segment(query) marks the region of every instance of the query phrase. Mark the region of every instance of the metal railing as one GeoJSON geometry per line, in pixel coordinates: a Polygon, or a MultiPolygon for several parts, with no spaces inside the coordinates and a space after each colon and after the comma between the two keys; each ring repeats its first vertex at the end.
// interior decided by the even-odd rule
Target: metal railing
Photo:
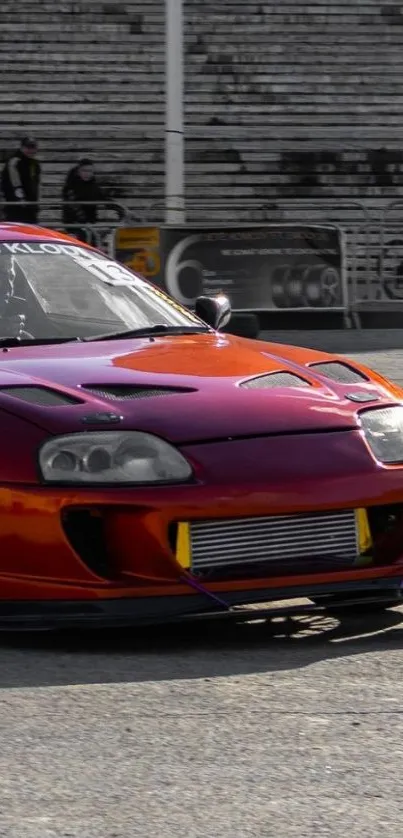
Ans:
{"type": "MultiPolygon", "coordinates": [[[[349,306],[351,312],[374,310],[396,310],[403,307],[403,199],[390,201],[382,208],[354,199],[339,200],[299,198],[289,199],[275,198],[262,201],[252,197],[230,202],[224,199],[211,201],[204,197],[190,203],[187,208],[187,225],[190,229],[205,225],[220,226],[268,223],[295,222],[311,224],[326,223],[337,224],[345,234],[346,251],[345,255],[349,306]]],[[[154,220],[163,214],[163,202],[151,202],[147,207],[142,219],[143,224],[160,226],[161,222],[154,220]]]]}
{"type": "MultiPolygon", "coordinates": [[[[36,224],[59,232],[64,232],[76,237],[78,233],[81,240],[102,250],[112,256],[114,251],[113,244],[114,231],[119,226],[137,222],[126,206],[120,202],[112,200],[90,201],[72,201],[64,202],[57,199],[46,199],[39,202],[27,201],[18,201],[12,202],[0,201],[0,216],[4,222],[5,209],[14,207],[20,211],[17,215],[21,216],[21,210],[38,207],[38,219],[36,224]],[[107,219],[91,224],[78,218],[76,222],[65,224],[62,219],[64,209],[70,207],[75,209],[79,208],[92,207],[96,204],[99,214],[109,216],[107,219]]],[[[32,223],[18,220],[14,223],[32,223]]]]}
{"type": "MultiPolygon", "coordinates": [[[[359,200],[291,199],[272,198],[262,201],[251,197],[230,202],[224,199],[212,202],[205,198],[192,202],[187,209],[187,225],[190,229],[204,226],[231,227],[287,222],[310,224],[337,224],[344,232],[346,251],[345,256],[349,310],[354,311],[397,309],[403,307],[403,198],[390,201],[379,210],[359,200]]],[[[166,226],[163,222],[166,210],[163,201],[144,203],[142,211],[137,208],[135,214],[125,205],[119,201],[108,200],[97,202],[102,220],[94,224],[78,221],[73,224],[64,224],[62,220],[63,207],[93,206],[94,202],[63,202],[57,199],[40,201],[40,224],[49,228],[74,235],[79,227],[86,241],[113,256],[115,231],[117,227],[166,226]]],[[[7,202],[0,201],[0,215],[7,202]]],[[[23,202],[16,202],[11,205],[21,208],[23,202]]],[[[23,206],[34,206],[32,201],[23,206]]]]}
{"type": "MultiPolygon", "coordinates": [[[[374,281],[372,264],[379,252],[379,228],[368,207],[360,201],[349,199],[337,201],[326,199],[268,199],[263,201],[250,197],[229,202],[224,199],[211,201],[205,197],[188,204],[186,228],[192,229],[208,225],[214,227],[256,226],[260,224],[288,222],[312,224],[335,224],[343,231],[345,244],[345,269],[349,303],[354,298],[366,299],[371,293],[374,281]]],[[[140,226],[167,226],[160,220],[156,220],[164,217],[167,207],[160,201],[154,201],[147,205],[142,215],[140,226]]]]}
{"type": "Polygon", "coordinates": [[[381,214],[379,233],[379,273],[384,297],[383,302],[396,310],[403,308],[403,199],[398,199],[388,203],[384,208],[381,214]],[[393,221],[393,214],[396,210],[400,212],[398,220],[393,221]]]}
{"type": "Polygon", "coordinates": [[[97,206],[97,208],[107,212],[115,212],[115,218],[113,219],[118,221],[132,219],[132,215],[126,206],[120,202],[112,200],[84,201],[63,201],[59,199],[40,199],[39,202],[22,200],[10,202],[4,200],[0,200],[0,215],[4,218],[4,214],[5,208],[14,207],[19,209],[32,208],[37,207],[39,212],[46,216],[51,210],[53,216],[55,211],[62,215],[63,209],[68,207],[75,208],[81,208],[97,206]]]}

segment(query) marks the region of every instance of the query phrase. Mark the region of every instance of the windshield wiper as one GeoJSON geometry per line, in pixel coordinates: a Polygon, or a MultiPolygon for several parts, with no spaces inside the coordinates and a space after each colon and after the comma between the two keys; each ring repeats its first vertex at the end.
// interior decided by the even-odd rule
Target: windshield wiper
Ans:
{"type": "Polygon", "coordinates": [[[61,344],[71,342],[80,342],[81,338],[74,337],[66,338],[27,338],[16,336],[5,336],[0,338],[0,348],[5,348],[23,346],[35,346],[44,345],[61,344]]]}
{"type": "Polygon", "coordinates": [[[191,326],[187,327],[173,326],[161,324],[145,327],[118,332],[92,336],[81,339],[87,342],[124,339],[170,335],[181,335],[203,333],[207,333],[211,331],[209,327],[199,326],[201,327],[191,326]]]}

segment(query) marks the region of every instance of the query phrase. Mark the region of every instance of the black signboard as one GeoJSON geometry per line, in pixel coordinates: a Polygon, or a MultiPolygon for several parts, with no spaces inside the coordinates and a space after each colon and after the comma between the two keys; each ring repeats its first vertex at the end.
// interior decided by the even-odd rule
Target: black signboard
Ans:
{"type": "Polygon", "coordinates": [[[193,307],[198,295],[224,292],[230,297],[233,311],[316,310],[345,310],[347,306],[347,295],[344,248],[341,230],[334,225],[300,225],[291,224],[251,225],[229,227],[137,227],[116,229],[114,250],[116,258],[169,292],[175,298],[186,306],[193,307]]]}
{"type": "Polygon", "coordinates": [[[336,226],[324,225],[275,224],[260,226],[242,226],[223,228],[161,227],[160,232],[160,277],[152,278],[185,306],[192,307],[200,294],[214,294],[220,292],[228,294],[234,311],[313,310],[345,310],[347,303],[342,233],[336,226]]]}

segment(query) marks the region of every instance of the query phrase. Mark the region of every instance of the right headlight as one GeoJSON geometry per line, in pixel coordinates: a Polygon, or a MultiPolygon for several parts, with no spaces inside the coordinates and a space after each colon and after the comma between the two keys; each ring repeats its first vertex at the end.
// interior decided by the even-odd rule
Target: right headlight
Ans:
{"type": "Polygon", "coordinates": [[[359,415],[360,423],[365,435],[368,444],[377,460],[386,464],[394,464],[403,463],[403,406],[392,407],[376,409],[365,411],[359,415]]]}
{"type": "Polygon", "coordinates": [[[187,482],[192,477],[192,467],[178,450],[163,440],[151,434],[134,431],[121,432],[113,431],[78,433],[52,438],[44,443],[39,452],[39,462],[42,478],[46,483],[87,484],[108,484],[121,485],[177,483],[187,482]]]}

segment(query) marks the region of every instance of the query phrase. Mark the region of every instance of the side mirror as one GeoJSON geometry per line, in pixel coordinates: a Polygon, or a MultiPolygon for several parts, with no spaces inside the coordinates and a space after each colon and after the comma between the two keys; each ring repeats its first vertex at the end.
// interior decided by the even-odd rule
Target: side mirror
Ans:
{"type": "Polygon", "coordinates": [[[195,308],[195,314],[203,321],[216,330],[222,329],[227,325],[231,318],[231,304],[229,298],[222,294],[210,297],[208,296],[201,296],[196,299],[195,308]]]}

